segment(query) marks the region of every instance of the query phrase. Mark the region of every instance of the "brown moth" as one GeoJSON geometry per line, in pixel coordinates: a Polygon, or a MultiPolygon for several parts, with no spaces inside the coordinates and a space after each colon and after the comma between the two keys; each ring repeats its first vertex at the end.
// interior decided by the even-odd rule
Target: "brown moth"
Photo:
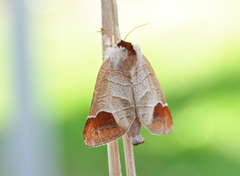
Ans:
{"type": "Polygon", "coordinates": [[[134,146],[144,142],[144,138],[140,135],[140,131],[142,124],[154,134],[168,134],[172,132],[172,118],[164,95],[157,78],[150,64],[146,58],[141,52],[139,46],[122,40],[120,40],[117,44],[112,46],[109,44],[105,51],[104,56],[105,59],[98,74],[91,106],[83,132],[85,144],[89,147],[96,147],[108,143],[121,137],[126,133],[134,146]]]}

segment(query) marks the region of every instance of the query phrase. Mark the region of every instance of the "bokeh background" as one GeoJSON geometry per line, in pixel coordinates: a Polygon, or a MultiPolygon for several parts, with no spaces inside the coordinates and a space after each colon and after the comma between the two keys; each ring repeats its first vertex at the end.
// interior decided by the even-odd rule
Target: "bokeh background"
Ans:
{"type": "MultiPolygon", "coordinates": [[[[101,6],[100,1],[66,0],[0,0],[0,170],[0,175],[13,176],[59,176],[85,176],[108,175],[107,154],[106,146],[89,149],[84,145],[82,133],[83,129],[90,106],[97,74],[102,62],[101,43],[101,34],[95,32],[101,28],[101,6]]],[[[174,127],[171,135],[162,136],[152,135],[144,127],[140,133],[145,139],[145,143],[134,148],[137,176],[193,176],[240,176],[240,33],[240,0],[154,0],[146,1],[142,0],[118,1],[119,22],[122,39],[133,28],[146,22],[150,25],[138,29],[131,34],[127,40],[140,46],[142,51],[152,65],[163,89],[173,117],[174,127]]],[[[125,170],[122,138],[119,142],[122,172],[126,176],[125,170]]]]}

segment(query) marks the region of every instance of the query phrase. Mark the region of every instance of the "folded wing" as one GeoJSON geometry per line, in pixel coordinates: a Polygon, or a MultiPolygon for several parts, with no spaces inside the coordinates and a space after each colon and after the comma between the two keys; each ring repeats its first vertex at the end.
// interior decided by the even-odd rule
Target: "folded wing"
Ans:
{"type": "Polygon", "coordinates": [[[137,113],[143,125],[150,130],[153,134],[166,134],[172,132],[172,123],[173,125],[172,119],[167,103],[160,85],[158,80],[150,64],[146,58],[143,56],[141,64],[132,75],[133,82],[133,86],[135,101],[136,103],[137,113]]]}
{"type": "Polygon", "coordinates": [[[134,106],[133,99],[131,83],[131,77],[127,74],[115,68],[112,62],[108,59],[103,62],[103,63],[100,69],[95,87],[94,93],[90,110],[84,129],[83,133],[85,142],[88,147],[94,147],[102,145],[117,139],[121,137],[131,126],[134,120],[135,116],[134,106]]]}

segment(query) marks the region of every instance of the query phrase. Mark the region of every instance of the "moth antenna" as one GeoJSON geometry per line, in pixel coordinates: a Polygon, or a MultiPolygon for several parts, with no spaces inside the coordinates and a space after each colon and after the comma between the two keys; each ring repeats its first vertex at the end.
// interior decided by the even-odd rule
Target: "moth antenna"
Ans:
{"type": "Polygon", "coordinates": [[[124,41],[125,41],[129,34],[136,29],[143,26],[147,25],[148,23],[144,24],[138,26],[134,28],[125,36],[124,41]]]}
{"type": "Polygon", "coordinates": [[[117,36],[113,34],[113,33],[102,29],[101,31],[95,31],[97,32],[104,33],[108,33],[112,35],[117,38],[119,42],[119,38],[117,37],[116,37],[117,36]]]}

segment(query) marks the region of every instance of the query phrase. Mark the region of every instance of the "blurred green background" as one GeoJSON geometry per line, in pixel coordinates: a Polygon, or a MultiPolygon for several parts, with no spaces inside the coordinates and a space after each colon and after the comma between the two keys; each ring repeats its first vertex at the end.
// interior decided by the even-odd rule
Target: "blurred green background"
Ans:
{"type": "MultiPolygon", "coordinates": [[[[166,1],[152,0],[148,1],[138,0],[129,1],[123,0],[118,2],[119,23],[122,39],[132,28],[145,23],[149,23],[149,25],[136,30],[126,40],[139,45],[143,53],[148,59],[153,67],[162,87],[173,117],[174,126],[172,135],[161,136],[153,135],[143,127],[141,134],[145,139],[145,143],[134,148],[137,176],[193,176],[235,176],[240,175],[240,44],[240,1],[234,0],[192,0],[185,0],[181,1],[173,0],[166,1]]],[[[85,176],[108,175],[107,154],[106,146],[89,149],[84,145],[82,133],[90,106],[96,78],[102,62],[101,43],[101,35],[95,32],[101,28],[101,6],[100,1],[64,0],[44,0],[40,1],[24,0],[27,28],[27,49],[29,57],[30,75],[35,109],[42,114],[39,119],[54,131],[51,146],[56,153],[55,158],[57,164],[58,175],[69,176],[85,176]]],[[[16,119],[10,117],[16,107],[16,82],[14,53],[15,39],[13,34],[15,30],[13,13],[14,7],[12,1],[0,0],[0,129],[0,136],[2,140],[16,119]]],[[[122,171],[123,175],[126,175],[125,171],[122,138],[119,143],[122,171]]],[[[47,148],[49,140],[40,144],[47,148]]],[[[4,151],[2,141],[0,150],[4,151]]]]}

